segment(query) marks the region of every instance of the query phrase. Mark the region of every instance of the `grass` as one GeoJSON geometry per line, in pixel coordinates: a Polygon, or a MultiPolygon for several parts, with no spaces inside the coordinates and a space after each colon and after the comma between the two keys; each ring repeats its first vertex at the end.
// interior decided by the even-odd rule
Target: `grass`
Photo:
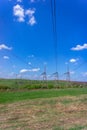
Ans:
{"type": "Polygon", "coordinates": [[[84,95],[72,96],[64,96],[45,98],[33,99],[25,100],[17,102],[2,104],[0,104],[0,130],[86,130],[87,128],[87,104],[83,102],[87,96],[87,94],[82,94],[84,95]],[[66,104],[62,103],[66,100],[71,101],[66,104]]]}
{"type": "Polygon", "coordinates": [[[12,90],[25,89],[30,90],[35,89],[39,89],[44,88],[42,89],[46,88],[48,89],[59,88],[63,88],[61,89],[68,88],[76,88],[87,87],[87,83],[79,82],[72,82],[60,81],[54,82],[56,81],[45,81],[47,82],[38,80],[32,80],[18,79],[0,79],[0,90],[5,90],[3,91],[12,90]]]}
{"type": "MultiPolygon", "coordinates": [[[[23,100],[33,99],[40,98],[49,98],[53,97],[66,96],[68,95],[73,96],[78,96],[82,94],[87,94],[87,88],[73,88],[69,89],[56,89],[48,90],[50,89],[46,90],[39,90],[25,91],[11,91],[13,92],[8,91],[7,93],[7,91],[3,92],[5,91],[0,92],[0,103],[5,103],[18,101],[23,100]]],[[[63,102],[68,102],[66,101],[65,101],[63,102]]]]}
{"type": "Polygon", "coordinates": [[[77,126],[73,128],[68,129],[71,130],[81,130],[85,129],[86,130],[87,128],[87,126],[77,126]]]}
{"type": "Polygon", "coordinates": [[[53,84],[55,82],[51,81],[50,80],[49,85],[48,89],[43,87],[47,87],[42,84],[42,82],[40,85],[40,81],[16,80],[18,82],[15,82],[15,80],[1,80],[0,85],[0,130],[87,130],[87,89],[85,84],[85,87],[79,87],[78,83],[73,86],[69,88],[69,86],[66,86],[64,82],[61,82],[62,85],[58,86],[55,90],[53,84]]]}

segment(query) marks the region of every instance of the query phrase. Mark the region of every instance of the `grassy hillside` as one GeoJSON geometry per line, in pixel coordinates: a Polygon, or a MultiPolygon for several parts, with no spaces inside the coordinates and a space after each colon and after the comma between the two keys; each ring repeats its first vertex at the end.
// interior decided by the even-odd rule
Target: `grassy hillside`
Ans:
{"type": "Polygon", "coordinates": [[[54,82],[56,81],[46,81],[32,80],[18,79],[0,79],[0,90],[9,90],[24,89],[30,89],[28,90],[35,89],[46,88],[50,89],[55,88],[76,88],[81,87],[79,88],[83,87],[87,87],[87,83],[79,82],[73,82],[59,81],[54,82]]]}

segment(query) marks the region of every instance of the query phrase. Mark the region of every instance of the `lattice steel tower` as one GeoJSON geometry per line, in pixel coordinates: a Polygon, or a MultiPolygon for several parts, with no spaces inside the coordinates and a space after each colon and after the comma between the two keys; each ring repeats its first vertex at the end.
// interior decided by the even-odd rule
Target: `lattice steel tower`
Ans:
{"type": "Polygon", "coordinates": [[[69,82],[70,82],[70,74],[69,65],[67,65],[67,72],[63,74],[67,75],[66,76],[66,81],[69,82]]]}

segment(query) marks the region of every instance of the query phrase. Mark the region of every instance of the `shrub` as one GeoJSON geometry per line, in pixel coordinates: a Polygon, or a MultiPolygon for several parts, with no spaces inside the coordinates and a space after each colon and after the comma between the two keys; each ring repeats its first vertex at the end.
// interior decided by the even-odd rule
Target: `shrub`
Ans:
{"type": "Polygon", "coordinates": [[[48,84],[48,89],[50,89],[54,88],[54,85],[52,84],[48,84]]]}
{"type": "Polygon", "coordinates": [[[12,89],[8,86],[4,85],[0,85],[0,90],[3,90],[12,89]]]}

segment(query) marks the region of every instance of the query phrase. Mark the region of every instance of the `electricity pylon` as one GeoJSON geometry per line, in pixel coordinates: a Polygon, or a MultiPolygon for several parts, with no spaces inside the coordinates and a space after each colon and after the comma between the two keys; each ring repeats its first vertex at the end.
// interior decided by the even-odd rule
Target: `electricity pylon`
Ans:
{"type": "Polygon", "coordinates": [[[46,81],[47,79],[46,67],[46,64],[44,67],[44,71],[41,75],[43,76],[43,81],[46,81]]]}
{"type": "Polygon", "coordinates": [[[70,74],[69,65],[67,65],[67,72],[63,73],[66,75],[66,81],[70,82],[70,74]]]}
{"type": "Polygon", "coordinates": [[[41,75],[43,78],[43,83],[44,85],[43,86],[47,87],[47,76],[46,67],[46,63],[44,66],[44,71],[41,75]]]}
{"type": "Polygon", "coordinates": [[[56,73],[53,73],[54,79],[56,81],[58,81],[58,72],[54,72],[56,73]]]}

